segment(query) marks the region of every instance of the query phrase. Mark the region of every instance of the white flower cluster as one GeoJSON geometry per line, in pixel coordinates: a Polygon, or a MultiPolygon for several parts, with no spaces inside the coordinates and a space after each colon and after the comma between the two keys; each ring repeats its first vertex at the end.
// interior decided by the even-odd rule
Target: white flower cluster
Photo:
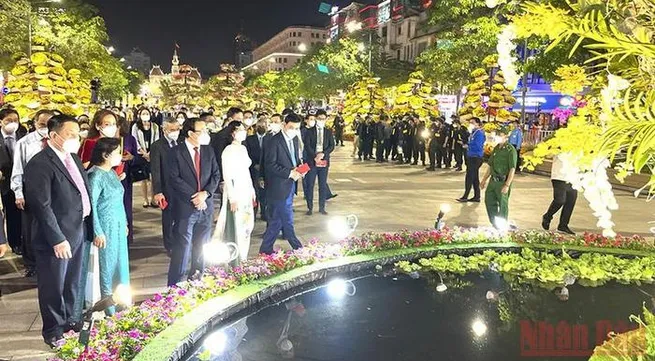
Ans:
{"type": "Polygon", "coordinates": [[[513,41],[516,37],[516,33],[514,25],[510,24],[503,27],[502,31],[498,35],[498,42],[497,46],[498,58],[498,64],[503,73],[506,87],[511,90],[515,89],[521,76],[517,71],[515,65],[516,58],[512,54],[516,47],[513,41]]]}
{"type": "Polygon", "coordinates": [[[486,0],[485,2],[487,7],[490,8],[494,8],[500,4],[502,0],[486,0]]]}
{"type": "Polygon", "coordinates": [[[602,110],[599,119],[601,122],[601,126],[604,127],[610,120],[612,116],[612,109],[622,100],[618,98],[620,92],[630,87],[630,83],[626,80],[618,76],[609,73],[608,78],[608,84],[601,91],[601,104],[602,110]]]}
{"type": "Polygon", "coordinates": [[[609,160],[604,157],[598,157],[593,160],[591,169],[582,171],[579,164],[582,154],[580,153],[576,154],[568,152],[557,155],[563,164],[563,171],[568,182],[572,184],[573,188],[582,192],[590,207],[593,211],[594,216],[598,219],[597,226],[602,229],[603,236],[610,237],[617,236],[613,229],[614,225],[611,212],[618,209],[618,204],[613,192],[612,187],[607,174],[607,170],[610,166],[609,160]]]}

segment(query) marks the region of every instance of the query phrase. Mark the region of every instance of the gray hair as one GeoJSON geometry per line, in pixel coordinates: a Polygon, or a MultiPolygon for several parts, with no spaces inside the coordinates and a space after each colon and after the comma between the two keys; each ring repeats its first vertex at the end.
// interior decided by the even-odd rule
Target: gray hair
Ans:
{"type": "Polygon", "coordinates": [[[178,122],[176,118],[169,116],[167,116],[163,118],[163,123],[161,124],[168,123],[173,123],[177,124],[178,122]]]}

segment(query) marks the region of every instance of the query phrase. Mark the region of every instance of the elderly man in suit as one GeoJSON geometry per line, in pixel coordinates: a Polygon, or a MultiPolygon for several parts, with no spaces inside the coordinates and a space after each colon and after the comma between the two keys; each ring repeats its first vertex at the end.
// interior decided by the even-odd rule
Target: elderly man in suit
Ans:
{"type": "MultiPolygon", "coordinates": [[[[249,156],[252,161],[252,164],[250,168],[251,177],[253,181],[253,185],[256,192],[258,207],[262,220],[266,220],[265,211],[266,203],[264,197],[264,188],[260,186],[261,161],[263,144],[267,129],[266,119],[262,118],[255,124],[255,134],[248,136],[245,141],[245,145],[249,156]]],[[[257,214],[257,208],[254,213],[257,214]]]]}
{"type": "Polygon", "coordinates": [[[172,247],[171,259],[168,276],[168,285],[172,286],[184,280],[186,275],[192,276],[203,271],[204,267],[203,253],[203,246],[211,237],[211,232],[214,208],[212,194],[217,188],[220,180],[220,174],[214,151],[209,145],[210,137],[205,122],[197,118],[189,118],[183,123],[181,143],[172,149],[169,158],[169,166],[171,188],[173,192],[173,210],[175,226],[175,238],[172,247]]]}
{"type": "Polygon", "coordinates": [[[305,197],[308,209],[307,215],[312,215],[313,212],[314,188],[317,176],[319,185],[319,213],[327,215],[325,207],[330,194],[327,182],[330,156],[335,147],[335,142],[331,130],[325,127],[327,116],[325,110],[319,109],[316,114],[317,118],[316,126],[307,130],[303,139],[304,147],[304,158],[310,167],[309,173],[305,176],[306,186],[306,192],[305,197]]]}
{"type": "Polygon", "coordinates": [[[22,254],[22,230],[21,213],[16,204],[16,200],[15,193],[11,190],[10,183],[14,161],[14,155],[18,140],[22,138],[23,133],[19,131],[20,126],[19,121],[19,115],[15,109],[1,109],[0,115],[0,192],[5,211],[7,223],[7,237],[9,245],[15,254],[22,254]]]}
{"type": "Polygon", "coordinates": [[[64,333],[72,329],[79,330],[81,314],[76,314],[76,307],[85,291],[82,279],[84,242],[90,241],[92,223],[90,215],[91,209],[87,175],[76,153],[79,149],[79,125],[74,117],[61,114],[53,117],[48,121],[49,138],[47,147],[32,158],[26,166],[23,178],[25,189],[26,205],[33,214],[36,226],[33,243],[36,259],[38,296],[43,326],[42,334],[46,343],[53,347],[64,333]]]}
{"type": "Polygon", "coordinates": [[[150,154],[152,184],[155,202],[160,205],[167,203],[168,205],[162,209],[162,235],[164,246],[169,256],[171,255],[174,236],[173,233],[173,227],[174,223],[172,211],[173,207],[172,202],[173,201],[170,177],[170,173],[167,168],[168,164],[168,158],[172,148],[176,146],[179,139],[181,125],[177,122],[176,118],[168,117],[163,120],[162,129],[164,137],[160,138],[151,145],[150,154]]]}
{"type": "Polygon", "coordinates": [[[269,216],[270,216],[259,253],[270,254],[274,252],[273,247],[278,234],[282,231],[284,236],[289,242],[292,248],[297,249],[303,246],[294,231],[293,200],[297,183],[303,176],[297,169],[301,165],[300,142],[300,133],[301,117],[291,112],[285,117],[282,131],[272,136],[266,144],[264,149],[265,175],[265,186],[268,206],[270,207],[269,216]]]}

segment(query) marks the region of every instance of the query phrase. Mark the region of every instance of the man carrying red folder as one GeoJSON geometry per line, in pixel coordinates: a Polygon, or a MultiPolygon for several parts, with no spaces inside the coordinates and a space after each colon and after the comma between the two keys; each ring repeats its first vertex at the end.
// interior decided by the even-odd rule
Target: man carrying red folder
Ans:
{"type": "Polygon", "coordinates": [[[307,215],[313,215],[314,186],[318,177],[319,208],[319,212],[324,215],[328,215],[325,206],[330,193],[327,182],[330,156],[335,147],[335,142],[331,130],[325,127],[327,116],[326,111],[321,109],[316,112],[317,121],[315,126],[307,130],[303,139],[304,149],[304,158],[310,167],[310,171],[305,178],[306,189],[305,197],[308,209],[307,215]]]}
{"type": "Polygon", "coordinates": [[[273,136],[265,145],[264,154],[264,160],[266,172],[265,185],[268,206],[270,210],[268,223],[260,249],[260,253],[269,254],[275,253],[273,247],[276,239],[281,230],[293,249],[301,248],[302,244],[295,234],[293,210],[293,199],[297,185],[297,181],[304,177],[310,170],[309,165],[303,164],[300,152],[300,132],[301,118],[294,113],[286,114],[282,131],[273,136]]]}

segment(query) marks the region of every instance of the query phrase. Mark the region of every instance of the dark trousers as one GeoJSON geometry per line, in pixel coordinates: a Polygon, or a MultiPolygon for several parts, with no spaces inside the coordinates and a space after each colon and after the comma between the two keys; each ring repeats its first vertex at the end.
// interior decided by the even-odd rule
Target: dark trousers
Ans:
{"type": "Polygon", "coordinates": [[[339,144],[343,146],[343,130],[335,130],[335,145],[339,145],[339,144]]]}
{"type": "Polygon", "coordinates": [[[462,146],[456,145],[454,149],[454,157],[456,164],[456,168],[461,168],[463,164],[463,158],[464,150],[462,146]]]}
{"type": "Polygon", "coordinates": [[[558,228],[568,227],[575,205],[577,198],[577,190],[573,189],[572,184],[559,180],[551,180],[553,188],[553,200],[544,217],[545,218],[550,221],[557,212],[562,209],[558,228]]]}
{"type": "Polygon", "coordinates": [[[453,153],[452,144],[449,144],[444,147],[443,152],[442,158],[443,162],[445,168],[450,168],[452,164],[453,153]]]}
{"type": "Polygon", "coordinates": [[[374,139],[372,138],[368,139],[367,140],[367,147],[366,147],[368,158],[370,159],[374,158],[373,157],[374,139]]]}
{"type": "Polygon", "coordinates": [[[384,159],[387,160],[389,159],[390,154],[392,154],[392,147],[391,140],[389,139],[385,139],[383,142],[384,155],[384,159]]]}
{"type": "Polygon", "coordinates": [[[384,141],[382,140],[376,140],[376,161],[381,162],[384,160],[384,152],[385,150],[384,145],[384,141]]]}
{"type": "MultiPolygon", "coordinates": [[[[164,246],[167,251],[172,251],[174,243],[175,236],[174,231],[174,218],[172,209],[173,209],[172,205],[169,203],[168,207],[162,211],[162,234],[163,242],[164,246]]],[[[167,196],[167,201],[171,199],[171,198],[167,196]]]]}
{"type": "Polygon", "coordinates": [[[439,145],[437,140],[433,139],[432,139],[429,144],[428,159],[429,157],[430,168],[435,168],[436,164],[438,163],[440,169],[441,167],[441,156],[440,145],[439,145]]]}
{"type": "Polygon", "coordinates": [[[474,191],[474,199],[480,199],[480,189],[479,170],[484,160],[480,157],[467,157],[467,166],[465,180],[465,192],[463,198],[468,198],[472,187],[474,191]]]}
{"type": "Polygon", "coordinates": [[[517,145],[511,145],[516,149],[517,153],[517,160],[516,171],[517,173],[520,172],[520,167],[522,163],[521,152],[521,148],[516,146],[517,145]]]}
{"type": "Polygon", "coordinates": [[[267,227],[263,237],[262,246],[261,244],[259,253],[270,254],[274,253],[273,247],[277,237],[281,231],[290,244],[293,249],[297,249],[303,247],[295,233],[294,226],[293,199],[295,192],[295,184],[285,199],[273,202],[269,202],[270,213],[267,227]]]}
{"type": "Polygon", "coordinates": [[[83,292],[85,285],[81,283],[82,278],[84,241],[79,241],[71,244],[72,258],[66,260],[56,258],[52,249],[36,250],[37,281],[39,305],[43,323],[42,334],[45,339],[62,335],[69,323],[80,321],[81,315],[75,312],[76,305],[82,302],[83,292]]]}
{"type": "Polygon", "coordinates": [[[413,139],[409,138],[405,138],[403,142],[403,146],[402,149],[404,158],[406,163],[410,162],[412,157],[414,145],[413,139]]]}
{"type": "Polygon", "coordinates": [[[313,211],[314,189],[317,177],[318,178],[319,208],[321,211],[325,210],[326,199],[331,195],[327,183],[328,173],[329,167],[312,167],[304,178],[305,183],[306,181],[305,197],[308,209],[308,210],[313,211]]]}
{"type": "Polygon", "coordinates": [[[258,205],[258,210],[262,219],[266,219],[266,200],[265,189],[260,187],[259,184],[255,184],[255,188],[258,205]]]}
{"type": "Polygon", "coordinates": [[[33,231],[36,227],[36,223],[34,219],[29,212],[23,211],[21,216],[23,241],[22,244],[22,258],[26,269],[30,271],[35,270],[36,265],[36,261],[35,254],[32,244],[33,244],[33,231]]]}
{"type": "Polygon", "coordinates": [[[13,249],[21,249],[22,243],[22,232],[21,211],[16,206],[15,201],[16,201],[14,192],[10,190],[7,192],[2,194],[1,198],[3,203],[7,227],[7,239],[9,246],[13,249]]]}
{"type": "Polygon", "coordinates": [[[175,222],[175,232],[176,238],[173,245],[171,258],[168,275],[168,286],[172,286],[184,280],[187,275],[192,275],[197,271],[204,271],[203,246],[210,239],[213,220],[213,207],[210,207],[203,211],[194,211],[189,217],[176,217],[175,222]]]}
{"type": "Polygon", "coordinates": [[[360,145],[358,153],[358,157],[360,158],[365,157],[367,160],[372,152],[372,150],[369,150],[369,145],[372,145],[372,139],[364,138],[360,136],[360,145]]]}
{"type": "Polygon", "coordinates": [[[398,156],[398,139],[391,138],[390,141],[391,154],[392,160],[396,160],[396,159],[398,156]]]}
{"type": "Polygon", "coordinates": [[[425,143],[423,142],[415,141],[414,146],[413,153],[414,163],[418,163],[419,159],[423,164],[425,164],[426,156],[426,150],[425,143]]]}

